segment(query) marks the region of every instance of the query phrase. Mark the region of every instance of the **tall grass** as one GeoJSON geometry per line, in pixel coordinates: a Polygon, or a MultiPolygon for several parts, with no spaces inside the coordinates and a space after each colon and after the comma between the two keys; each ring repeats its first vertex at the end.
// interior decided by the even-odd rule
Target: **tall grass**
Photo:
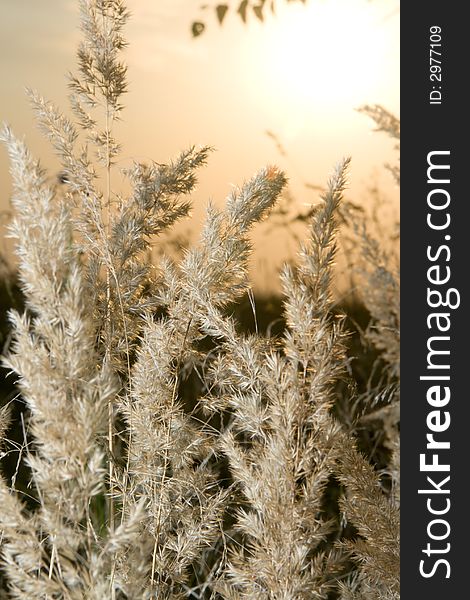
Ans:
{"type": "MultiPolygon", "coordinates": [[[[5,597],[26,599],[207,598],[288,600],[313,598],[398,599],[398,517],[396,460],[390,457],[393,487],[386,486],[389,478],[356,449],[356,428],[365,412],[343,424],[334,414],[340,393],[343,404],[358,405],[351,384],[344,317],[335,310],[331,292],[337,233],[337,215],[346,184],[349,159],[338,164],[317,207],[312,211],[308,240],[300,250],[298,264],[283,269],[285,332],[278,337],[244,333],[228,309],[251,291],[248,275],[251,228],[271,211],[287,181],[276,167],[265,167],[227,197],[224,210],[209,206],[200,241],[186,251],[179,262],[163,257],[155,267],[145,259],[150,246],[190,210],[188,195],[196,184],[197,171],[207,161],[210,148],[190,148],[167,165],[136,163],[126,172],[132,191],[125,196],[115,191],[115,161],[121,147],[112,133],[126,88],[126,68],[120,57],[127,11],[122,0],[81,0],[82,41],[78,51],[78,74],[69,77],[72,121],[35,91],[29,94],[40,125],[61,160],[63,186],[53,186],[40,165],[6,125],[1,135],[10,156],[15,217],[12,225],[26,310],[9,314],[14,338],[4,363],[15,375],[26,409],[25,444],[19,457],[29,467],[28,499],[16,491],[14,478],[0,481],[0,520],[5,597]],[[186,380],[192,375],[201,380],[188,397],[186,380]]],[[[368,295],[372,319],[365,338],[377,347],[385,376],[370,393],[369,405],[383,409],[390,397],[384,392],[397,382],[396,282],[380,262],[378,245],[363,233],[371,287],[378,281],[386,297],[368,295]]],[[[383,420],[390,449],[396,453],[398,432],[395,421],[383,420]]],[[[9,409],[1,409],[0,426],[8,449],[9,409]]]]}

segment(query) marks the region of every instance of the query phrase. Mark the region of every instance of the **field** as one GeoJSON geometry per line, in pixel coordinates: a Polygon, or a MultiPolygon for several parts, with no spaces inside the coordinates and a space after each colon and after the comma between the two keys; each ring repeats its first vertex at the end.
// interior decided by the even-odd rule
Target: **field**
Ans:
{"type": "MultiPolygon", "coordinates": [[[[212,155],[209,147],[191,147],[166,164],[136,161],[124,172],[130,192],[116,189],[116,158],[121,150],[114,127],[123,116],[122,98],[127,89],[127,68],[121,57],[128,13],[122,0],[87,0],[81,3],[82,40],[79,47],[77,72],[69,77],[71,118],[36,92],[29,92],[36,119],[61,162],[60,179],[52,179],[7,125],[0,134],[9,156],[13,183],[11,235],[15,238],[18,267],[3,265],[1,287],[1,335],[5,350],[0,421],[3,475],[0,483],[1,597],[27,599],[299,599],[397,600],[399,596],[399,292],[396,238],[380,239],[378,223],[344,197],[352,164],[349,158],[339,159],[313,207],[292,217],[279,208],[288,195],[286,174],[269,164],[230,193],[223,209],[209,204],[200,237],[172,255],[166,249],[175,226],[191,212],[190,194],[197,184],[198,173],[212,155]],[[248,273],[255,225],[271,218],[278,229],[294,221],[305,226],[297,255],[280,273],[282,294],[256,295],[248,273]],[[348,258],[351,292],[339,299],[334,293],[338,262],[348,258]]],[[[381,106],[364,106],[364,114],[398,143],[400,122],[381,106]]],[[[389,175],[399,183],[399,166],[392,164],[389,175]]]]}

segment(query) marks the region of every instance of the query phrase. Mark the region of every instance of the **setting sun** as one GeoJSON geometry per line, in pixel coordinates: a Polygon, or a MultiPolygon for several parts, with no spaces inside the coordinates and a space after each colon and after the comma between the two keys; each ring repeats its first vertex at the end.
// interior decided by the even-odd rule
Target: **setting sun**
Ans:
{"type": "Polygon", "coordinates": [[[252,83],[256,78],[256,91],[273,111],[289,111],[291,117],[293,108],[297,109],[297,117],[305,119],[305,111],[314,107],[325,119],[347,105],[352,109],[386,94],[391,82],[387,70],[393,67],[398,59],[398,43],[395,30],[388,26],[395,15],[396,3],[374,3],[363,0],[330,0],[326,2],[314,2],[303,5],[295,3],[282,5],[277,13],[252,41],[246,52],[251,57],[252,71],[252,83]],[[258,61],[262,61],[263,69],[258,69],[258,61]]]}

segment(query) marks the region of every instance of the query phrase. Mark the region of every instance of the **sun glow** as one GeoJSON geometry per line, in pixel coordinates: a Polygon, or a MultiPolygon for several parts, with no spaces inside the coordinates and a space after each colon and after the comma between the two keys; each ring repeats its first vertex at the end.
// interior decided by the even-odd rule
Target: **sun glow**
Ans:
{"type": "Polygon", "coordinates": [[[256,91],[271,110],[288,112],[320,109],[322,116],[335,114],[341,107],[348,106],[352,109],[362,104],[376,102],[385,96],[391,79],[387,69],[396,67],[398,55],[398,41],[395,28],[390,26],[393,19],[398,18],[393,9],[397,7],[397,2],[370,2],[366,0],[311,0],[306,5],[295,3],[283,4],[278,13],[253,40],[249,53],[253,58],[250,76],[253,84],[256,78],[256,91]],[[262,69],[257,63],[262,58],[262,69]]]}

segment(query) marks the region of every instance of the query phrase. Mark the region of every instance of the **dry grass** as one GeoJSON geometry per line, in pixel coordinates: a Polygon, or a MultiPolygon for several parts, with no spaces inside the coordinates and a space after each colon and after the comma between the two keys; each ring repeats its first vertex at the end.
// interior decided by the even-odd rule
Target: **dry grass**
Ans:
{"type": "MultiPolygon", "coordinates": [[[[74,123],[34,91],[29,94],[40,124],[62,162],[63,187],[51,186],[41,166],[6,126],[1,135],[10,155],[15,216],[11,231],[16,240],[20,279],[27,310],[10,314],[14,339],[4,363],[16,373],[19,391],[28,411],[21,457],[29,469],[28,503],[6,477],[0,481],[0,520],[5,597],[21,599],[80,599],[209,598],[287,600],[325,598],[397,600],[398,596],[398,490],[396,395],[385,397],[398,378],[398,285],[374,239],[362,229],[366,261],[365,282],[382,292],[367,296],[372,319],[364,338],[378,350],[385,374],[360,404],[390,412],[378,417],[391,452],[389,468],[393,483],[356,449],[356,428],[370,413],[353,415],[359,399],[348,381],[347,337],[343,317],[335,312],[331,295],[338,215],[350,160],[339,162],[311,219],[308,240],[299,253],[298,264],[282,271],[285,329],[282,336],[243,333],[227,309],[251,291],[247,273],[250,229],[270,212],[285,185],[285,176],[274,167],[266,167],[229,196],[222,211],[210,206],[199,243],[188,249],[177,263],[165,257],[154,267],[144,259],[152,243],[190,210],[188,195],[196,183],[196,172],[207,160],[210,148],[190,149],[167,165],[137,163],[126,173],[133,191],[124,198],[113,189],[114,162],[120,146],[113,136],[113,123],[120,117],[122,96],[126,89],[126,69],[120,58],[127,12],[122,0],[84,0],[80,3],[83,40],[78,52],[78,74],[69,78],[74,123]],[[339,393],[351,409],[346,424],[333,415],[339,393]],[[190,402],[185,396],[187,377],[200,378],[190,402]]],[[[0,428],[8,448],[8,409],[0,412],[0,428]]]]}

